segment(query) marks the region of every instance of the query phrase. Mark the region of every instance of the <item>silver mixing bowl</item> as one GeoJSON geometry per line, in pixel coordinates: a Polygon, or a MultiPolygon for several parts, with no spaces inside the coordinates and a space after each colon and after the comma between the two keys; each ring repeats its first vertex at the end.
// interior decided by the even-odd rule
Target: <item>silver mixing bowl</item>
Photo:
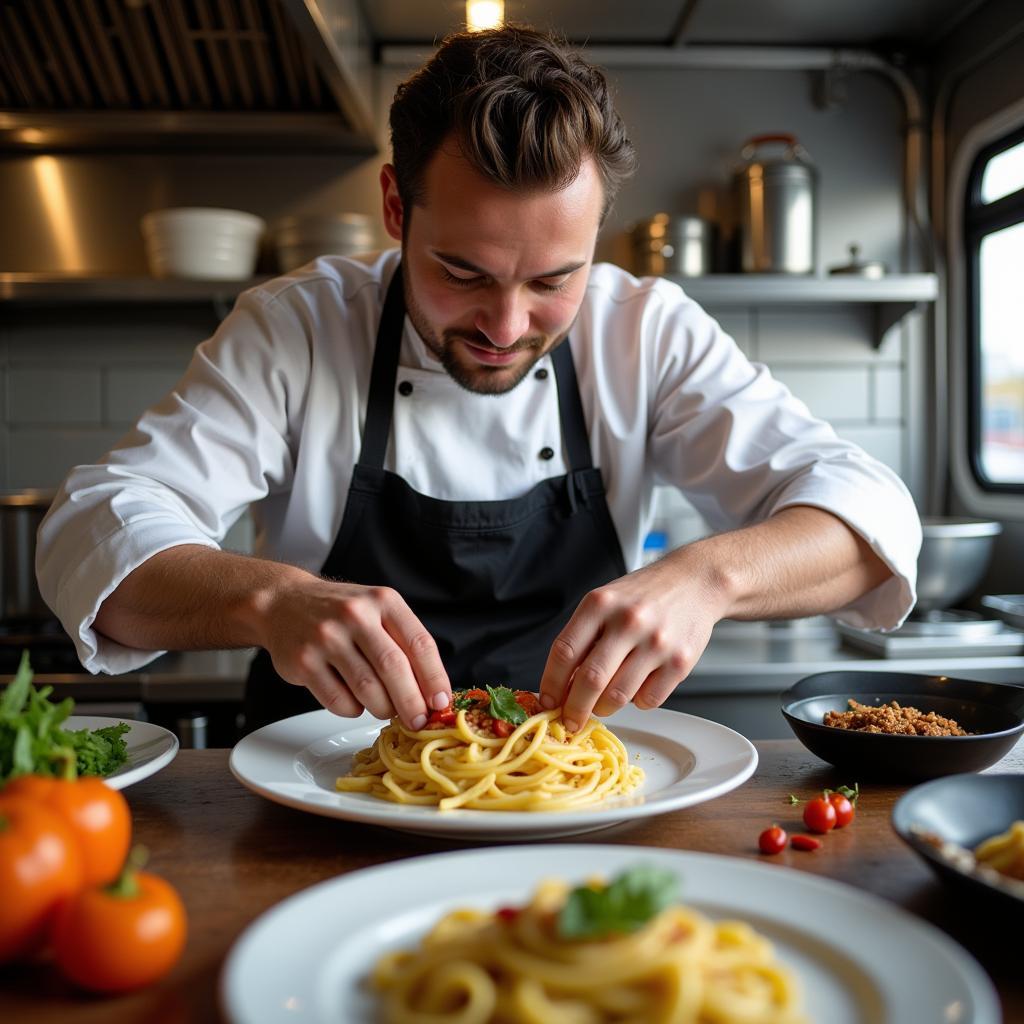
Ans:
{"type": "Polygon", "coordinates": [[[984,575],[991,559],[995,537],[1003,531],[1001,524],[993,521],[964,518],[926,517],[922,519],[923,542],[918,561],[917,603],[914,612],[923,612],[952,607],[961,599],[972,593],[984,575]]]}

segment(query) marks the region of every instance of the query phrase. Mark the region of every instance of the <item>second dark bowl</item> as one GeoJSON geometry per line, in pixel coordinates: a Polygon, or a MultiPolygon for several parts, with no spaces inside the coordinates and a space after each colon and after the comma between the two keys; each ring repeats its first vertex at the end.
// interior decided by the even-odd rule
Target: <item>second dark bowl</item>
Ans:
{"type": "Polygon", "coordinates": [[[799,740],[816,756],[863,779],[910,781],[981,770],[999,761],[1015,744],[1024,730],[1024,686],[980,682],[941,676],[897,672],[848,670],[820,673],[801,680],[782,695],[782,713],[799,740]],[[826,711],[847,711],[850,697],[866,705],[880,706],[893,700],[955,720],[973,736],[927,737],[855,732],[821,724],[826,711]]]}

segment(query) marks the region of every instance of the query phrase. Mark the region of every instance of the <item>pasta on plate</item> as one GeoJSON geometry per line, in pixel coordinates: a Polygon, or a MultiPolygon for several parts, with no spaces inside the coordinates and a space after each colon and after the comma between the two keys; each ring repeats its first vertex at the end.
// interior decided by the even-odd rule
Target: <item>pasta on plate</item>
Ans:
{"type": "Polygon", "coordinates": [[[503,907],[492,913],[464,908],[445,915],[415,949],[388,953],[378,960],[370,978],[384,1024],[557,1024],[806,1024],[799,984],[792,971],[777,961],[770,941],[743,921],[715,921],[677,901],[674,874],[643,866],[625,872],[609,884],[594,882],[573,890],[561,881],[543,882],[525,907],[503,907]]]}
{"type": "Polygon", "coordinates": [[[1012,823],[1007,831],[987,839],[973,851],[978,864],[987,866],[1010,878],[1024,882],[1024,821],[1019,820],[1012,823]]]}
{"type": "Polygon", "coordinates": [[[631,794],[640,787],[645,773],[632,763],[622,742],[594,717],[577,732],[569,735],[562,724],[560,710],[543,711],[534,693],[489,687],[455,692],[450,708],[433,713],[423,729],[412,732],[395,717],[379,734],[372,746],[356,753],[351,772],[335,780],[338,791],[361,792],[402,804],[435,806],[444,811],[459,808],[502,811],[564,811],[594,804],[608,797],[631,794]]]}

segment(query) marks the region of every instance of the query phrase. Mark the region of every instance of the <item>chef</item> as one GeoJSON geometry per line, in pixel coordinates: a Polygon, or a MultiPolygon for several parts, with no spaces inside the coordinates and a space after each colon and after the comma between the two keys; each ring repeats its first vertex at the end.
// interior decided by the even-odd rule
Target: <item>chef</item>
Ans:
{"type": "Polygon", "coordinates": [[[42,592],[92,671],[128,672],[167,650],[258,647],[245,696],[249,728],[322,705],[339,715],[399,716],[412,729],[449,703],[451,688],[500,683],[539,691],[544,707],[561,706],[568,729],[630,703],[658,707],[691,672],[718,621],[832,614],[857,627],[895,628],[912,608],[920,527],[912,500],[898,477],[810,414],[763,366],[750,363],[717,323],[675,285],[593,262],[599,227],[636,158],[601,72],[547,36],[521,27],[452,36],[397,92],[390,114],[393,160],[380,172],[384,225],[401,248],[360,259],[327,257],[245,292],[211,339],[201,344],[181,382],[100,463],[73,468],[39,532],[38,576],[42,592]],[[657,484],[676,486],[700,512],[714,532],[638,569],[657,484]],[[226,531],[250,507],[257,525],[255,557],[222,549],[226,531]]]}

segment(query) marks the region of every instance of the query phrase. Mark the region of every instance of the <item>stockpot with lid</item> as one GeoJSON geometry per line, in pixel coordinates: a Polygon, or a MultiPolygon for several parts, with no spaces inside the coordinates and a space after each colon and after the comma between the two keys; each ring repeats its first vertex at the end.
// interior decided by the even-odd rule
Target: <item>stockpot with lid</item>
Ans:
{"type": "Polygon", "coordinates": [[[779,133],[754,136],[741,149],[742,164],[734,175],[740,236],[741,268],[744,272],[809,274],[816,271],[816,212],[817,176],[808,154],[792,134],[779,133]]]}

